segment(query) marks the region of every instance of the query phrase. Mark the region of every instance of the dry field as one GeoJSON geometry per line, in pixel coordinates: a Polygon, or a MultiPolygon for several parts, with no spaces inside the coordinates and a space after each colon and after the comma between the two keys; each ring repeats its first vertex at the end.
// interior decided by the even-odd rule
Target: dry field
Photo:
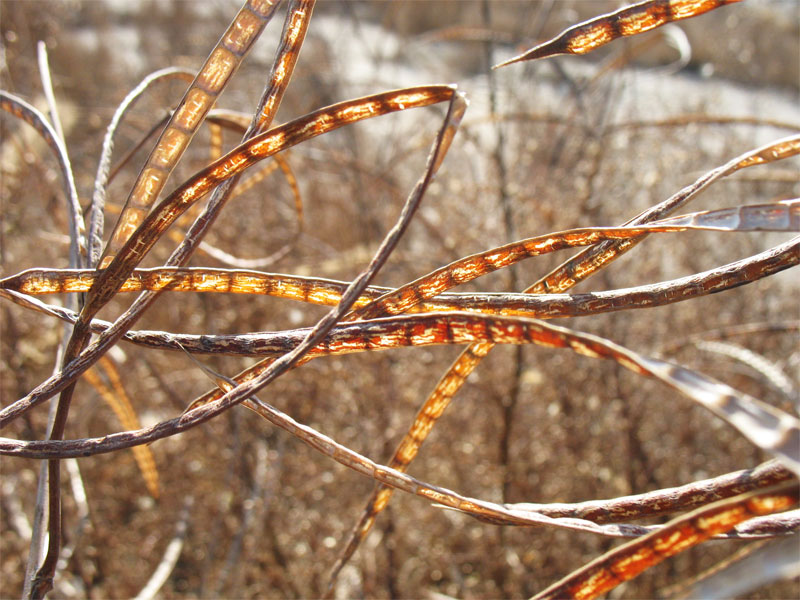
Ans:
{"type": "MultiPolygon", "coordinates": [[[[532,257],[447,290],[458,308],[483,305],[482,319],[506,311],[496,328],[508,333],[467,378],[407,472],[416,479],[495,506],[582,502],[623,497],[698,482],[781,458],[797,470],[798,444],[776,449],[757,436],[755,420],[734,427],[701,403],[697,386],[683,394],[668,382],[628,369],[618,354],[605,361],[575,352],[580,339],[600,339],[716,379],[782,414],[797,436],[800,294],[797,204],[777,204],[800,195],[800,6],[793,0],[749,0],[606,45],[591,53],[491,67],[579,22],[620,7],[601,0],[347,2],[319,1],[275,122],[281,125],[335,103],[409,86],[456,83],[470,103],[447,156],[395,249],[369,285],[398,288],[458,259],[523,239],[571,229],[619,226],[738,156],[792,135],[788,157],[723,176],[673,214],[757,205],[785,206],[794,225],[778,231],[727,231],[655,233],[574,288],[588,312],[564,295],[562,316],[522,305],[520,293],[577,252],[569,249],[532,257]],[[775,273],[760,279],[758,268],[729,268],[728,289],[710,294],[697,282],[662,305],[649,307],[624,291],[716,270],[778,247],[775,273]],[[558,334],[564,348],[547,347],[532,317],[597,338],[558,334]],[[622,289],[615,311],[591,309],[592,301],[622,289]]],[[[98,453],[62,464],[63,543],[52,598],[207,598],[320,597],[376,483],[237,405],[192,428],[137,448],[98,453]],[[159,589],[144,588],[159,566],[167,571],[159,589]]],[[[448,111],[448,98],[430,107],[401,110],[311,138],[245,171],[240,193],[226,206],[187,265],[351,282],[366,268],[414,188],[448,111]]],[[[65,141],[87,227],[103,137],[119,103],[147,74],[171,65],[196,72],[239,8],[236,2],[68,2],[0,2],[0,88],[48,113],[37,60],[37,41],[44,41],[65,141]]],[[[613,528],[498,525],[399,490],[337,578],[335,597],[464,598],[529,597],[624,542],[613,528]]],[[[165,291],[131,329],[186,335],[198,353],[120,341],[76,384],[63,439],[78,440],[143,428],[180,416],[194,399],[215,388],[214,373],[231,378],[263,357],[237,355],[208,336],[297,330],[314,326],[331,308],[268,295],[165,291]]],[[[421,344],[437,330],[425,317],[452,324],[460,317],[443,311],[413,313],[395,336],[405,348],[320,356],[272,381],[257,394],[262,401],[380,465],[387,465],[417,412],[468,342],[421,344]]],[[[31,268],[74,268],[62,178],[52,152],[31,126],[5,111],[0,118],[0,407],[4,412],[59,370],[70,325],[21,305],[9,278],[31,268]]],[[[20,597],[24,586],[44,461],[18,452],[12,441],[44,440],[49,427],[47,401],[0,425],[0,597],[20,597]]],[[[800,596],[796,534],[800,521],[796,511],[763,526],[780,539],[713,540],[688,549],[607,593],[610,598],[678,597],[692,578],[737,554],[781,547],[782,558],[765,559],[790,574],[735,594],[748,599],[800,596]]],[[[157,135],[145,137],[178,104],[188,84],[176,77],[153,84],[124,117],[116,134],[106,205],[104,240],[108,239],[157,135]]],[[[252,116],[277,53],[286,7],[282,5],[216,105],[252,116]]],[[[242,130],[202,125],[160,198],[241,141],[242,130]]],[[[156,243],[138,267],[163,266],[192,224],[184,215],[156,243]]],[[[662,525],[698,506],[682,505],[660,515],[644,500],[636,525],[662,525]]],[[[138,295],[120,291],[96,315],[113,322],[138,295]]],[[[720,591],[769,570],[752,564],[714,584],[720,591]]],[[[77,309],[75,293],[35,296],[40,303],[77,309]]],[[[462,330],[478,337],[494,328],[467,320],[462,330]]],[[[775,481],[795,479],[786,468],[770,462],[775,481]]]]}

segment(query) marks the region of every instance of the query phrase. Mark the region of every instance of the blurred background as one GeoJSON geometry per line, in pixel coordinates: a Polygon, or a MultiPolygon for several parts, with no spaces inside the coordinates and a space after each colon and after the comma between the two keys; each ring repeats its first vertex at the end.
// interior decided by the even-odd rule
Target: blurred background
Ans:
{"type": "MultiPolygon", "coordinates": [[[[413,224],[375,284],[396,287],[460,257],[511,241],[571,227],[620,224],[739,154],[800,129],[800,7],[794,0],[748,1],[605,47],[585,57],[562,57],[489,71],[494,65],[580,21],[619,7],[614,1],[336,1],[320,1],[277,121],[284,122],[331,103],[402,86],[456,82],[472,101],[461,132],[413,224]]],[[[159,597],[315,597],[323,594],[329,572],[374,485],[241,408],[181,435],[152,444],[161,494],[151,495],[130,451],[79,460],[87,505],[65,492],[64,527],[68,558],[57,577],[54,598],[118,598],[136,596],[160,561],[189,502],[183,551],[159,597]]],[[[539,347],[498,347],[469,379],[409,470],[415,477],[474,497],[499,502],[575,502],[651,491],[758,465],[768,458],[727,425],[661,385],[600,361],[539,347]]],[[[314,139],[284,154],[300,184],[304,219],[300,235],[291,187],[278,169],[232,202],[207,239],[214,251],[196,254],[192,266],[256,265],[263,270],[351,281],[367,263],[420,174],[445,109],[434,107],[381,117],[314,139]]],[[[83,207],[88,206],[104,131],[119,102],[148,73],[171,64],[197,70],[236,12],[236,2],[29,2],[0,2],[2,88],[44,109],[35,51],[39,39],[47,45],[56,97],[83,207]]],[[[339,597],[527,597],[619,543],[585,533],[491,526],[398,493],[339,580],[339,597]]],[[[797,400],[797,275],[791,271],[732,291],[665,307],[562,320],[565,325],[686,365],[788,411],[797,400]],[[704,347],[697,341],[720,340],[753,353],[787,376],[782,388],[752,366],[704,347]],[[732,327],[757,323],[755,334],[731,335],[732,327]]],[[[386,463],[417,410],[462,348],[442,346],[317,359],[277,380],[259,397],[379,463],[386,463]]],[[[68,240],[61,184],[55,161],[30,127],[3,113],[0,147],[0,274],[5,277],[32,267],[67,267],[68,240]]],[[[783,234],[694,233],[655,236],[575,289],[582,291],[613,289],[682,277],[750,256],[791,237],[783,234]]],[[[266,297],[165,293],[135,328],[200,333],[271,331],[313,325],[327,309],[266,297]]],[[[176,415],[213,385],[185,355],[122,344],[111,354],[139,420],[146,426],[176,415]]],[[[52,373],[62,326],[5,302],[0,307],[0,393],[5,407],[52,373]]],[[[2,457],[0,574],[4,597],[20,595],[40,463],[2,457]]],[[[688,210],[703,210],[796,197],[800,191],[797,159],[745,170],[712,186],[688,210]]],[[[742,544],[707,544],[666,562],[611,593],[611,597],[649,597],[734,553],[742,544]]],[[[217,106],[249,113],[258,100],[271,66],[285,11],[281,9],[217,106]]],[[[169,82],[149,90],[125,119],[116,140],[115,163],[180,99],[185,83],[169,82]]],[[[95,388],[80,381],[66,437],[93,437],[124,429],[95,388]]],[[[562,252],[482,278],[459,291],[520,291],[568,257],[562,252]]],[[[149,147],[146,143],[111,182],[106,220],[109,232],[149,147]]],[[[211,135],[203,128],[168,185],[170,189],[211,160],[211,135]]],[[[14,423],[3,434],[25,440],[44,437],[48,410],[41,407],[14,423]]],[[[206,355],[202,362],[231,377],[254,360],[206,355]]],[[[792,598],[799,591],[796,580],[764,587],[748,598],[792,598]]],[[[160,241],[144,266],[161,265],[177,241],[160,241]]],[[[123,294],[99,315],[113,319],[134,299],[123,294]]],[[[225,152],[237,144],[238,134],[225,133],[225,152]]]]}

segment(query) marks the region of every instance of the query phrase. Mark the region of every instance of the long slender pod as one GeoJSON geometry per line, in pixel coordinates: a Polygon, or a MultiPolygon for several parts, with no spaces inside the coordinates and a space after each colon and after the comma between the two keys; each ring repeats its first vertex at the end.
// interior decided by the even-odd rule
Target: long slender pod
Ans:
{"type": "Polygon", "coordinates": [[[141,95],[155,83],[166,79],[179,78],[192,80],[193,73],[184,69],[169,67],[152,73],[146,77],[130,92],[126,96],[116,110],[107,128],[104,138],[95,179],[90,216],[89,241],[89,266],[94,268],[98,265],[102,250],[102,242],[104,223],[104,213],[107,187],[110,176],[111,157],[113,149],[114,137],[121,121],[124,116],[133,106],[141,95]]]}
{"type": "Polygon", "coordinates": [[[165,127],[133,186],[104,253],[100,267],[106,267],[144,219],[166,183],[169,176],[205,117],[271,18],[279,3],[274,0],[247,0],[211,53],[165,127]]]}
{"type": "MultiPolygon", "coordinates": [[[[406,312],[419,313],[463,311],[541,318],[573,317],[615,311],[646,308],[684,301],[747,284],[800,264],[800,239],[795,239],[752,257],[684,278],[626,289],[580,294],[442,294],[433,300],[418,304],[406,312]]],[[[164,290],[200,292],[266,294],[298,301],[331,306],[338,304],[347,285],[343,282],[263,273],[223,271],[203,268],[183,269],[137,269],[120,291],[164,290]]],[[[125,333],[124,340],[154,348],[183,349],[191,353],[216,353],[246,355],[277,355],[290,349],[297,334],[293,332],[275,332],[222,335],[205,334],[199,335],[173,333],[162,331],[129,331],[125,333]]],[[[35,293],[76,292],[88,290],[96,274],[95,270],[46,272],[31,270],[0,282],[0,295],[21,306],[72,323],[77,321],[78,313],[62,307],[45,304],[26,294],[35,293]]],[[[354,304],[364,307],[389,290],[370,286],[354,304]]],[[[101,334],[113,324],[94,318],[91,323],[92,332],[101,334]]],[[[366,342],[342,346],[342,350],[357,352],[372,349],[366,342]]],[[[218,392],[209,392],[194,402],[189,408],[216,399],[218,392]]],[[[329,348],[317,347],[308,356],[327,356],[334,352],[329,348]]],[[[435,319],[446,320],[447,314],[437,314],[435,319]]],[[[240,381],[248,375],[247,371],[235,377],[240,381]]]]}
{"type": "Polygon", "coordinates": [[[619,38],[640,34],[674,21],[695,17],[725,5],[741,1],[742,0],[650,0],[626,7],[612,13],[605,14],[566,29],[556,37],[494,67],[499,68],[518,62],[539,59],[564,54],[580,55],[588,53],[619,38]]]}

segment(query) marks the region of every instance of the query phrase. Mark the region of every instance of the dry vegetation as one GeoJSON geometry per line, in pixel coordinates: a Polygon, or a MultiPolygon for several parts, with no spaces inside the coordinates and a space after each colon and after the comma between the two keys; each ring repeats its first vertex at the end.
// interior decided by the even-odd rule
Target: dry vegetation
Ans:
{"type": "MultiPolygon", "coordinates": [[[[461,257],[525,238],[578,227],[619,225],[741,154],[798,132],[800,17],[793,1],[739,3],[637,38],[616,41],[587,56],[553,58],[490,70],[491,66],[581,20],[617,8],[612,2],[320,2],[275,123],[284,123],[333,103],[414,84],[457,83],[471,103],[447,158],[402,240],[372,284],[397,288],[461,257]],[[690,61],[675,68],[681,41],[693,48],[690,61]]],[[[131,450],[97,454],[62,467],[63,546],[52,597],[126,598],[139,594],[173,542],[183,544],[158,597],[318,597],[325,593],[330,573],[375,484],[239,406],[189,430],[149,445],[157,472],[157,498],[131,450]]],[[[493,503],[567,503],[644,493],[755,467],[773,455],[701,405],[658,380],[564,349],[501,343],[472,373],[409,470],[413,477],[493,503]]],[[[302,143],[284,154],[302,198],[302,230],[295,195],[286,172],[258,164],[265,178],[227,205],[189,265],[228,268],[254,264],[262,271],[353,281],[368,263],[426,166],[426,155],[445,117],[446,103],[369,119],[302,143]]],[[[196,71],[238,8],[234,2],[145,2],[125,8],[111,2],[2,2],[2,88],[45,110],[35,42],[47,44],[56,97],[83,210],[88,213],[103,135],[120,100],[148,73],[172,64],[196,71]]],[[[339,597],[529,597],[622,542],[617,538],[553,527],[499,527],[406,493],[398,493],[338,578],[339,597]]],[[[790,415],[798,414],[798,271],[788,270],[733,289],[659,307],[564,318],[556,323],[707,374],[790,415]]],[[[422,403],[463,348],[449,344],[321,357],[279,377],[258,394],[261,399],[379,464],[387,464],[422,403]]],[[[2,114],[0,276],[7,278],[30,268],[68,269],[70,238],[61,177],[49,150],[29,125],[2,114]]],[[[108,355],[113,366],[77,381],[64,439],[96,438],[125,429],[100,390],[119,396],[114,370],[143,428],[173,417],[215,385],[185,353],[121,342],[108,355]]],[[[705,272],[785,243],[797,233],[687,231],[655,235],[574,289],[578,292],[622,289],[705,272]]],[[[133,329],[211,335],[288,330],[313,326],[330,309],[265,295],[165,292],[133,329]]],[[[2,408],[8,408],[59,369],[64,324],[3,298],[0,308],[2,408]]],[[[41,460],[12,456],[6,445],[2,455],[0,597],[20,596],[28,560],[41,460]]],[[[735,173],[715,183],[680,213],[783,201],[800,195],[797,156],[735,173]]],[[[712,541],[683,552],[609,593],[611,597],[655,597],[761,540],[712,541]]],[[[217,105],[251,113],[268,77],[284,16],[281,8],[217,105]]],[[[181,99],[184,80],[155,84],[125,117],[115,141],[114,165],[181,99]]],[[[566,259],[566,251],[533,258],[460,286],[458,292],[520,292],[566,259]]],[[[154,137],[112,179],[106,208],[107,240],[154,137]]],[[[166,187],[168,192],[210,162],[213,134],[203,125],[166,187]]],[[[45,403],[10,422],[2,431],[5,440],[44,440],[49,414],[45,403]]],[[[232,377],[257,359],[219,353],[195,355],[212,372],[232,377]]],[[[177,222],[140,265],[163,266],[190,222],[177,222]]],[[[752,598],[797,597],[797,575],[745,593],[752,598]]],[[[112,322],[136,297],[120,292],[97,316],[112,322]]],[[[224,132],[225,152],[239,143],[241,132],[224,132]]],[[[643,524],[666,523],[678,513],[636,521],[643,524]]],[[[39,299],[67,306],[67,294],[39,299]]],[[[783,255],[797,263],[797,241],[783,255]]]]}

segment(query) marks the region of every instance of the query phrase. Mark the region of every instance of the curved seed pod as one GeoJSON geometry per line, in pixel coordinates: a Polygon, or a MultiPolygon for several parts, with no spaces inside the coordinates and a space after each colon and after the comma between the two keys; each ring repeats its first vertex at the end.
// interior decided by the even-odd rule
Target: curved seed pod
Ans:
{"type": "MultiPolygon", "coordinates": [[[[431,299],[450,288],[527,258],[547,254],[564,248],[590,245],[605,240],[621,240],[635,238],[646,233],[663,233],[693,230],[708,230],[734,232],[755,231],[800,231],[800,200],[788,200],[779,202],[688,214],[637,227],[601,228],[584,228],[552,233],[500,246],[456,261],[397,289],[388,289],[368,307],[353,312],[350,318],[370,318],[412,310],[421,301],[431,299]]],[[[258,271],[165,267],[154,269],[139,269],[121,284],[119,291],[163,290],[207,292],[260,293],[314,302],[315,286],[335,284],[329,280],[263,273],[258,271]]],[[[100,277],[100,273],[83,270],[53,270],[31,269],[17,275],[0,280],[0,287],[34,295],[40,294],[88,291],[100,277]]]]}
{"type": "Polygon", "coordinates": [[[527,258],[550,253],[557,250],[573,247],[594,245],[599,242],[633,241],[645,234],[668,231],[670,227],[714,230],[721,231],[796,231],[800,230],[800,203],[797,200],[690,214],[638,227],[578,229],[539,236],[516,242],[460,259],[381,297],[368,306],[354,311],[349,319],[368,319],[383,315],[398,314],[405,312],[420,302],[432,298],[446,290],[527,258]]]}
{"type": "Polygon", "coordinates": [[[710,538],[714,535],[728,531],[737,524],[755,516],[764,515],[783,510],[797,504],[800,490],[796,484],[785,484],[776,488],[751,493],[707,506],[669,522],[665,528],[616,548],[574,572],[535,596],[536,600],[563,598],[590,600],[635,577],[644,570],[710,538]]]}
{"type": "Polygon", "coordinates": [[[510,508],[521,511],[530,511],[554,517],[572,517],[586,519],[597,523],[625,521],[695,509],[710,503],[758,489],[773,486],[793,478],[793,474],[776,460],[772,460],[753,469],[742,470],[709,479],[697,481],[678,487],[664,489],[631,496],[618,497],[610,500],[595,500],[571,504],[552,503],[546,504],[525,503],[505,504],[510,508]]]}
{"type": "Polygon", "coordinates": [[[544,58],[562,54],[585,54],[617,39],[646,32],[671,22],[694,17],[728,4],[737,2],[741,0],[649,0],[595,18],[568,28],[556,37],[494,67],[498,68],[519,62],[544,58]]]}
{"type": "Polygon", "coordinates": [[[94,284],[82,314],[85,319],[91,318],[117,291],[129,274],[171,224],[196,201],[215,186],[243,171],[257,162],[289,147],[354,122],[406,109],[427,106],[451,99],[454,93],[454,87],[438,85],[402,89],[335,104],[253,137],[195,175],[166,198],[147,216],[135,235],[128,240],[113,261],[108,264],[94,284]]]}
{"type": "Polygon", "coordinates": [[[211,53],[161,134],[132,188],[102,259],[101,268],[106,267],[144,219],[198,128],[272,16],[278,3],[271,0],[248,0],[236,16],[227,30],[211,53]]]}

